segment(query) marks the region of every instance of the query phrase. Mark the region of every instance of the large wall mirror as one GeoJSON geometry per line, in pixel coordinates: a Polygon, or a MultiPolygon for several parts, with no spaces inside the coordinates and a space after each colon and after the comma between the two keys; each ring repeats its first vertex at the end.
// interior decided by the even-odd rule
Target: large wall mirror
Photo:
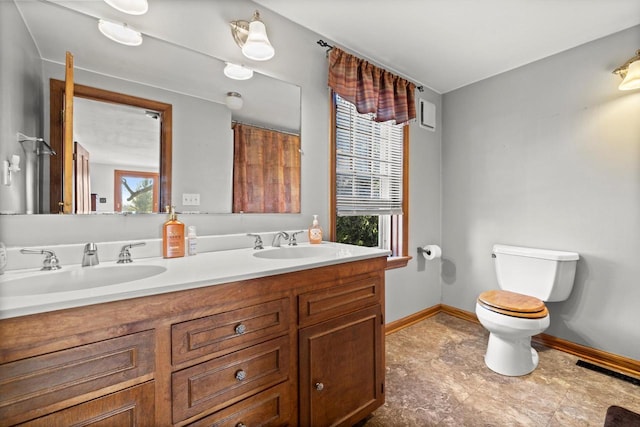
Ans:
{"type": "MultiPolygon", "coordinates": [[[[148,142],[146,133],[122,118],[109,122],[120,114],[138,116],[146,121],[144,129],[157,127],[162,114],[158,108],[147,107],[119,112],[115,109],[117,102],[110,101],[101,105],[86,104],[91,97],[80,95],[74,109],[75,141],[90,148],[89,169],[97,172],[91,186],[95,207],[88,211],[98,213],[119,212],[116,194],[112,194],[117,183],[106,178],[98,178],[98,171],[130,170],[135,158],[141,165],[136,169],[163,170],[162,163],[170,164],[170,173],[160,176],[158,197],[155,203],[160,205],[168,200],[182,212],[233,213],[234,124],[238,123],[289,134],[300,135],[301,87],[255,72],[252,79],[243,81],[233,80],[224,76],[225,63],[213,54],[151,36],[145,36],[141,46],[131,47],[119,45],[103,37],[97,29],[97,18],[111,9],[103,2],[58,2],[17,0],[16,3],[37,46],[42,59],[44,101],[44,137],[47,141],[55,130],[49,124],[49,117],[58,113],[50,111],[50,80],[64,80],[64,52],[71,51],[74,56],[74,82],[82,88],[92,88],[169,105],[172,111],[170,147],[172,159],[166,159],[166,146],[148,142]],[[243,101],[241,109],[229,109],[225,103],[228,92],[240,93],[243,101]],[[111,133],[124,127],[131,128],[133,135],[124,136],[111,133]],[[199,205],[191,204],[192,195],[199,195],[199,205]]],[[[40,189],[40,204],[45,212],[56,213],[55,187],[62,185],[46,173],[40,189]]],[[[164,206],[157,206],[157,210],[164,211],[164,206]]]]}

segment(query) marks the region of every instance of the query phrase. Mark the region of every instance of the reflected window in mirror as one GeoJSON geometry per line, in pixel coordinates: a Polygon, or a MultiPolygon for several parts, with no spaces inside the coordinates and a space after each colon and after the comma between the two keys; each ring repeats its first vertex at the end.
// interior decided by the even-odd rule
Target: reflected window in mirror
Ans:
{"type": "Polygon", "coordinates": [[[117,212],[142,213],[158,213],[159,180],[159,174],[150,172],[115,170],[114,175],[114,210],[117,212]]]}
{"type": "Polygon", "coordinates": [[[300,213],[300,135],[238,123],[232,125],[234,133],[234,150],[233,213],[300,213]]]}

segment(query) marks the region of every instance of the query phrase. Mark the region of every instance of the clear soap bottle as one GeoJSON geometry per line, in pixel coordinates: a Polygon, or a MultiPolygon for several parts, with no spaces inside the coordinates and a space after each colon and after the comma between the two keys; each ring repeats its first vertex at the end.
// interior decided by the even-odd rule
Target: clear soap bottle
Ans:
{"type": "Polygon", "coordinates": [[[196,227],[194,226],[190,226],[186,229],[188,230],[187,235],[187,246],[188,256],[192,256],[197,254],[197,244],[196,227]]]}

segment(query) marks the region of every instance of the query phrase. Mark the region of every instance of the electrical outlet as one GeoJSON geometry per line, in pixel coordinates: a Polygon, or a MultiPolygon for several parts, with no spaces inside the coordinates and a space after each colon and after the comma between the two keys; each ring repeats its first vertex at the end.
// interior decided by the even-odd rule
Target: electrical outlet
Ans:
{"type": "Polygon", "coordinates": [[[183,193],[182,198],[182,204],[185,206],[196,206],[200,205],[200,194],[198,193],[183,193]]]}

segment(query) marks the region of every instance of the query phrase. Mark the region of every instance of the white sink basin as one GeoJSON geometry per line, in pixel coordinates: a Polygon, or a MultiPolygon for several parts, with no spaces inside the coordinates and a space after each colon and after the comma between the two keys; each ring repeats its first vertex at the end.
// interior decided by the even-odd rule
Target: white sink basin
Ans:
{"type": "Polygon", "coordinates": [[[279,248],[271,248],[257,251],[253,253],[253,257],[268,259],[295,259],[332,256],[335,255],[335,249],[323,246],[284,246],[279,248]]]}
{"type": "Polygon", "coordinates": [[[55,293],[102,287],[151,277],[165,272],[166,268],[162,266],[128,264],[130,265],[99,266],[44,272],[40,272],[33,276],[11,279],[0,282],[0,297],[12,297],[55,293]]]}

